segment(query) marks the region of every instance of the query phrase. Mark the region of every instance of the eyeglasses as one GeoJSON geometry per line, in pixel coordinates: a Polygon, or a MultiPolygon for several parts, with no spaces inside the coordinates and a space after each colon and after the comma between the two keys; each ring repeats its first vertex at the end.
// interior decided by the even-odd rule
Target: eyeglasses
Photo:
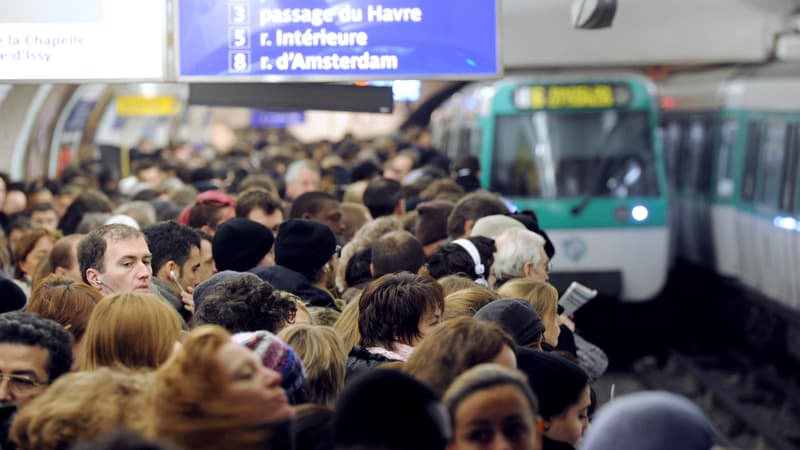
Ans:
{"type": "MultiPolygon", "coordinates": [[[[549,261],[544,265],[543,270],[545,274],[550,274],[552,271],[552,262],[549,261]]],[[[537,266],[535,267],[540,267],[537,263],[537,266]]]]}
{"type": "Polygon", "coordinates": [[[24,375],[4,374],[0,373],[0,384],[7,379],[8,381],[8,389],[14,394],[25,394],[30,392],[36,388],[49,383],[39,381],[24,375]]]}

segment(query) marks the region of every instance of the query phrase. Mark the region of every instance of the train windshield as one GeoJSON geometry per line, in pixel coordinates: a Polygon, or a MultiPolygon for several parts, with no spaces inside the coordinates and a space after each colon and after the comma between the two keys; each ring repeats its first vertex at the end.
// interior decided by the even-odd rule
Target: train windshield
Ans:
{"type": "Polygon", "coordinates": [[[659,191],[650,117],[648,111],[630,111],[605,110],[588,113],[536,111],[529,114],[502,115],[497,117],[490,186],[491,190],[508,196],[550,198],[591,197],[621,197],[656,196],[659,191]]]}

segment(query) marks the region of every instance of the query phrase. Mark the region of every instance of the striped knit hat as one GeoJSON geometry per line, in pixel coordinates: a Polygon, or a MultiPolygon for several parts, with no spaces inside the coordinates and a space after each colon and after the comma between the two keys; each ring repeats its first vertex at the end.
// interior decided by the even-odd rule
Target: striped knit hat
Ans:
{"type": "Polygon", "coordinates": [[[306,377],[306,372],[299,357],[291,347],[269,331],[261,330],[259,331],[238,333],[231,336],[232,341],[245,346],[255,353],[261,361],[264,367],[274,370],[281,374],[281,384],[291,404],[297,404],[304,403],[306,399],[304,388],[306,377]]]}

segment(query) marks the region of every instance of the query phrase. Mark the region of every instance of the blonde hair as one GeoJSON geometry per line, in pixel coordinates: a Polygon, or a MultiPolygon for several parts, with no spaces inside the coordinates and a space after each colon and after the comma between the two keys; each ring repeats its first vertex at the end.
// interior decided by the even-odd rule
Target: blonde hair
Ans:
{"type": "Polygon", "coordinates": [[[111,295],[104,298],[97,304],[91,314],[84,338],[80,364],[81,370],[94,370],[102,366],[108,366],[125,369],[156,368],[162,364],[169,358],[180,335],[182,326],[180,317],[176,311],[155,295],[125,292],[111,295]]]}
{"type": "Polygon", "coordinates": [[[514,339],[498,324],[492,322],[463,317],[445,322],[437,326],[422,339],[404,365],[403,370],[428,386],[440,397],[456,377],[466,370],[476,365],[493,361],[506,347],[513,351],[516,345],[514,339]]]}
{"type": "Polygon", "coordinates": [[[471,279],[456,274],[439,278],[437,282],[442,286],[445,297],[459,290],[470,288],[476,286],[480,286],[471,279]]]}
{"type": "Polygon", "coordinates": [[[302,298],[290,292],[281,290],[274,290],[275,294],[280,298],[291,302],[295,305],[296,311],[294,315],[294,319],[290,322],[286,322],[282,327],[274,331],[275,334],[281,329],[285,328],[290,325],[293,325],[297,315],[297,311],[304,313],[308,317],[313,321],[313,317],[311,313],[302,298]]]}
{"type": "Polygon", "coordinates": [[[10,434],[21,450],[58,450],[68,448],[78,442],[96,437],[120,427],[140,430],[143,424],[147,391],[152,379],[151,374],[118,372],[105,367],[92,372],[76,372],[59,377],[51,386],[19,412],[14,420],[10,434]]]}
{"type": "Polygon", "coordinates": [[[518,298],[527,300],[533,307],[542,319],[545,324],[552,323],[547,320],[553,318],[558,315],[558,291],[550,283],[523,278],[515,278],[503,284],[497,291],[501,298],[518,298]]]}
{"type": "Polygon", "coordinates": [[[217,355],[220,349],[230,342],[230,334],[218,325],[202,325],[189,332],[180,351],[157,371],[148,401],[149,410],[146,416],[145,430],[148,436],[167,439],[183,448],[200,450],[225,448],[248,449],[263,449],[272,434],[270,427],[256,426],[247,420],[255,414],[245,407],[229,401],[226,396],[228,382],[217,355]]]}
{"type": "MultiPolygon", "coordinates": [[[[291,298],[291,300],[295,306],[297,311],[300,311],[310,318],[308,319],[313,321],[313,317],[310,311],[304,302],[299,297],[295,298],[291,298]]],[[[295,319],[296,317],[296,311],[295,313],[295,319]]]]}
{"type": "Polygon", "coordinates": [[[333,327],[341,339],[348,352],[361,341],[361,337],[358,324],[359,314],[360,295],[351,300],[342,310],[342,312],[334,324],[333,327]]]}
{"type": "Polygon", "coordinates": [[[300,357],[306,370],[306,379],[305,383],[308,402],[334,407],[343,386],[349,349],[345,349],[344,344],[333,328],[325,326],[317,326],[300,324],[282,330],[278,335],[282,340],[291,346],[300,357]]]}
{"type": "Polygon", "coordinates": [[[313,306],[308,308],[311,314],[313,324],[316,325],[333,327],[341,314],[339,311],[328,307],[317,306],[313,306]]]}
{"type": "Polygon", "coordinates": [[[456,291],[450,294],[445,297],[445,307],[442,316],[442,321],[461,317],[473,317],[482,307],[499,298],[495,292],[488,288],[475,284],[474,286],[456,291]]]}

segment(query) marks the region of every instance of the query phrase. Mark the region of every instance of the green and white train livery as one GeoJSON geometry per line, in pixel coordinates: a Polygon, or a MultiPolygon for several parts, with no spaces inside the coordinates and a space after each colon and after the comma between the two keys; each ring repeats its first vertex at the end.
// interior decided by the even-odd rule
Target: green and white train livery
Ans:
{"type": "Polygon", "coordinates": [[[800,277],[796,274],[800,263],[800,82],[800,65],[784,63],[750,68],[721,70],[673,77],[661,85],[664,146],[671,188],[676,194],[676,224],[679,228],[678,252],[691,261],[709,266],[723,275],[736,278],[793,311],[800,309],[800,277]]]}
{"type": "Polygon", "coordinates": [[[586,76],[543,75],[505,78],[498,81],[467,85],[439,108],[431,118],[435,142],[452,157],[465,153],[476,155],[480,161],[482,186],[505,197],[521,210],[528,209],[535,211],[543,228],[547,230],[557,250],[551,281],[561,288],[574,279],[627,301],[645,301],[653,298],[663,287],[670,263],[667,200],[668,189],[659,140],[656,136],[658,121],[658,102],[654,95],[656,89],[646,78],[636,75],[599,75],[586,76]]]}

